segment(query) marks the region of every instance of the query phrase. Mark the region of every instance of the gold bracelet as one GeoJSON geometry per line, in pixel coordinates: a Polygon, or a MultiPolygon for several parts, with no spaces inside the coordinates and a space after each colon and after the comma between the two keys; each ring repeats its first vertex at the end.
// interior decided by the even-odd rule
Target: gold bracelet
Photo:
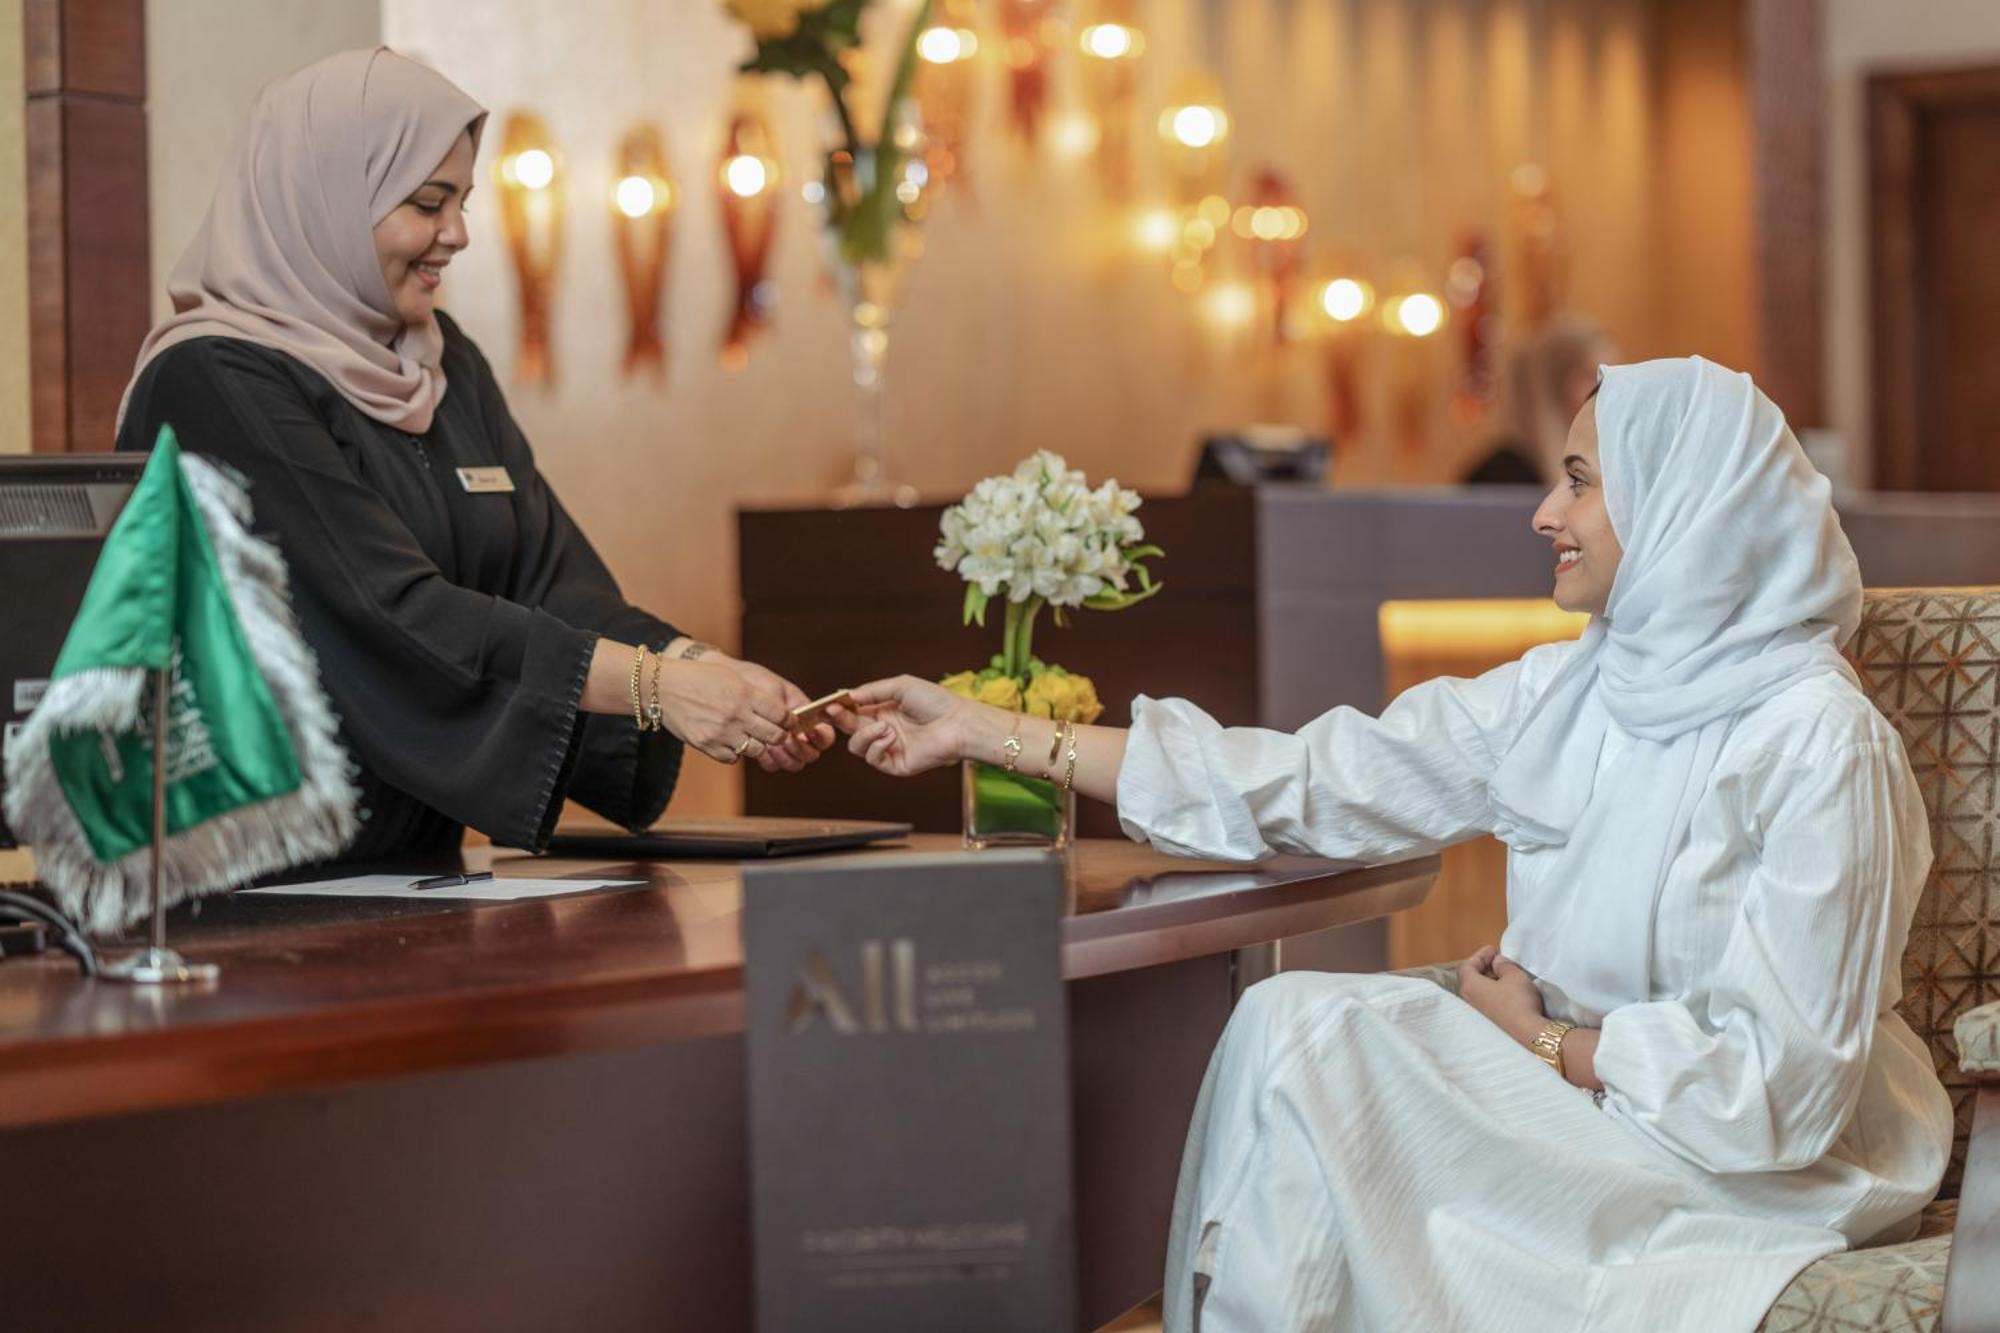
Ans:
{"type": "Polygon", "coordinates": [[[641,678],[647,649],[642,643],[636,650],[630,681],[630,695],[636,727],[641,731],[645,730],[645,719],[641,701],[641,678]]]}
{"type": "Polygon", "coordinates": [[[1054,731],[1052,742],[1045,767],[1045,778],[1053,779],[1060,753],[1064,729],[1064,722],[1052,719],[1054,731]]]}
{"type": "Polygon", "coordinates": [[[1013,775],[1017,770],[1017,766],[1022,750],[1022,742],[1019,735],[1021,715],[1016,713],[1011,733],[1002,744],[1005,755],[1004,771],[1013,775]]]}
{"type": "Polygon", "coordinates": [[[665,656],[663,650],[654,654],[649,697],[646,708],[646,729],[656,732],[666,730],[663,707],[660,701],[660,682],[665,656]]]}
{"type": "Polygon", "coordinates": [[[1576,1025],[1558,1021],[1549,1021],[1530,1042],[1530,1050],[1560,1075],[1566,1077],[1562,1061],[1561,1048],[1563,1040],[1576,1025]]]}
{"type": "Polygon", "coordinates": [[[1062,785],[1062,790],[1065,795],[1072,792],[1078,756],[1076,740],[1075,723],[1071,721],[1065,724],[1065,733],[1067,738],[1066,769],[1062,785]]]}

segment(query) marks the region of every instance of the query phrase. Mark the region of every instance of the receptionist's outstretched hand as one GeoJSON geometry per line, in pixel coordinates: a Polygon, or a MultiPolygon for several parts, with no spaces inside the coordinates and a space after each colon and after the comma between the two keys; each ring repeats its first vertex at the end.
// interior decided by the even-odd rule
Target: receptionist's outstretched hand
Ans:
{"type": "Polygon", "coordinates": [[[895,776],[912,776],[956,761],[965,755],[968,733],[980,711],[1000,712],[951,693],[933,683],[906,675],[874,682],[849,691],[856,708],[830,710],[829,715],[850,737],[848,749],[877,769],[895,776]]]}

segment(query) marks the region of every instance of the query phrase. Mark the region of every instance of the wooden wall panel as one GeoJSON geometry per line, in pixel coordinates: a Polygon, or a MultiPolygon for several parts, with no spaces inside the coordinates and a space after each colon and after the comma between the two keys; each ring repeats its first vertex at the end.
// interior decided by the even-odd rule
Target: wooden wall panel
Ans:
{"type": "Polygon", "coordinates": [[[27,96],[26,125],[32,443],[37,452],[109,449],[120,396],[151,320],[145,84],[144,0],[29,0],[24,9],[27,96]]]}
{"type": "Polygon", "coordinates": [[[1823,336],[1825,72],[1821,0],[1749,0],[1746,12],[1753,164],[1757,336],[1760,384],[1796,427],[1821,425],[1825,421],[1823,336]]]}

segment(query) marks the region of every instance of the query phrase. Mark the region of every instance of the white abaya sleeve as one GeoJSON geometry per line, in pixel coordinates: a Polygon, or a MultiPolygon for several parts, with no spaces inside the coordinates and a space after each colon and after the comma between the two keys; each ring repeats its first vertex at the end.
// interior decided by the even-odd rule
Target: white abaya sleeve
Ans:
{"type": "Polygon", "coordinates": [[[1546,645],[1475,679],[1431,679],[1404,692],[1377,718],[1342,705],[1292,733],[1254,728],[1225,728],[1187,700],[1137,698],[1116,797],[1121,824],[1128,836],[1174,855],[1255,861],[1280,852],[1373,862],[1424,852],[1491,830],[1488,779],[1528,708],[1572,645],[1546,645]]]}
{"type": "Polygon", "coordinates": [[[1735,1173],[1795,1169],[1819,1160],[1844,1128],[1861,1088],[1879,1011],[1898,996],[1896,970],[1930,853],[1924,810],[1896,740],[1857,743],[1810,759],[1759,755],[1741,777],[1748,836],[1763,831],[1757,861],[1714,969],[1699,997],[1634,1004],[1614,1009],[1605,1017],[1594,1064],[1611,1109],[1668,1149],[1710,1172],[1735,1173]]]}

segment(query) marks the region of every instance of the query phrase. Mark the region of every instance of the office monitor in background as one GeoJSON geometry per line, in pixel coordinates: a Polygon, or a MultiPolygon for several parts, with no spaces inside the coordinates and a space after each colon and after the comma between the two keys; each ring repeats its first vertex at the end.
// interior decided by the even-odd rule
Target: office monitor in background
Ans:
{"type": "MultiPolygon", "coordinates": [[[[23,720],[37,703],[86,588],[104,538],[136,484],[147,458],[141,454],[90,453],[62,455],[0,456],[0,729],[0,745],[11,747],[23,720]]],[[[17,845],[4,817],[5,766],[0,762],[0,849],[17,845]]]]}
{"type": "Polygon", "coordinates": [[[1275,425],[1253,425],[1231,432],[1204,437],[1192,482],[1196,489],[1220,484],[1250,486],[1277,483],[1323,485],[1330,457],[1329,442],[1298,427],[1275,425]]]}

